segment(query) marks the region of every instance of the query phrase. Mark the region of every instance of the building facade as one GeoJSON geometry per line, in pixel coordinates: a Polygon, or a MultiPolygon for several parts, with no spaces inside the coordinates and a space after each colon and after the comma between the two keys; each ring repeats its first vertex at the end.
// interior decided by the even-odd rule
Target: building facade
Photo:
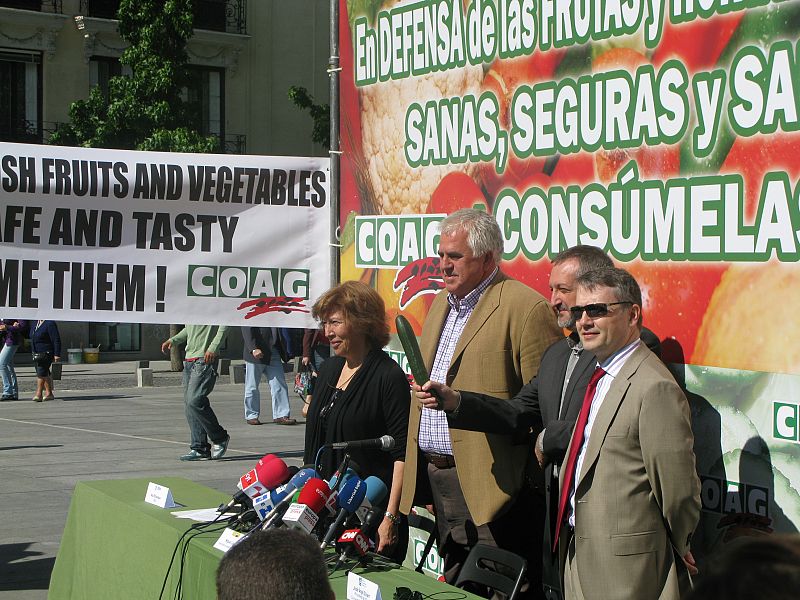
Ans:
{"type": "MultiPolygon", "coordinates": [[[[265,155],[324,156],[325,150],[311,141],[312,123],[310,116],[293,105],[286,94],[292,85],[304,86],[321,104],[329,101],[328,63],[329,0],[194,0],[195,31],[187,46],[190,68],[190,83],[183,91],[192,111],[196,127],[202,134],[218,136],[224,153],[265,155]]],[[[46,143],[59,124],[67,121],[71,102],[88,97],[90,90],[97,85],[106,90],[109,78],[126,72],[118,60],[126,45],[117,32],[116,13],[120,0],[0,0],[0,142],[46,143]]],[[[100,345],[102,360],[160,359],[160,344],[168,335],[169,325],[145,325],[121,323],[82,323],[58,321],[66,349],[100,345]]],[[[226,354],[237,359],[241,346],[238,334],[228,340],[226,354]]]]}

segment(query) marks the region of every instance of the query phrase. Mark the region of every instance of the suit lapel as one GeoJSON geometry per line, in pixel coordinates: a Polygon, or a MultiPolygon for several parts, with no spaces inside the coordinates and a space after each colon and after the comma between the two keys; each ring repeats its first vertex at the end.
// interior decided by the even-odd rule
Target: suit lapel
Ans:
{"type": "MultiPolygon", "coordinates": [[[[581,378],[582,374],[589,368],[593,369],[597,363],[596,359],[592,353],[586,351],[582,351],[570,377],[570,381],[564,394],[559,416],[559,418],[564,419],[569,405],[569,399],[573,396],[577,383],[581,378]]],[[[565,360],[564,367],[560,381],[563,381],[566,373],[566,362],[565,360]]],[[[577,402],[582,402],[582,396],[577,402]]]]}
{"type": "Polygon", "coordinates": [[[607,433],[630,386],[630,379],[642,362],[650,352],[642,343],[632,354],[625,363],[611,385],[595,418],[588,443],[581,470],[576,482],[576,487],[580,484],[582,479],[590,470],[598,457],[607,433]]]}

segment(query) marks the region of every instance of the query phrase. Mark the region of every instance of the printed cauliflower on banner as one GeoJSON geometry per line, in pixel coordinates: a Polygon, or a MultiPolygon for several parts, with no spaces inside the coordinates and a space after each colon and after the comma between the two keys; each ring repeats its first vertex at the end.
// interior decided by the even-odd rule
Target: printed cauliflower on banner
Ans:
{"type": "MultiPolygon", "coordinates": [[[[478,65],[374,84],[360,88],[362,141],[364,158],[377,212],[383,214],[418,214],[424,212],[434,191],[445,176],[453,172],[476,173],[478,166],[473,163],[458,165],[451,164],[412,168],[408,165],[404,154],[406,109],[414,102],[422,104],[430,100],[469,95],[479,95],[484,70],[478,65]]],[[[348,3],[352,18],[363,15],[371,18],[380,11],[414,3],[414,0],[362,0],[348,3]]]]}

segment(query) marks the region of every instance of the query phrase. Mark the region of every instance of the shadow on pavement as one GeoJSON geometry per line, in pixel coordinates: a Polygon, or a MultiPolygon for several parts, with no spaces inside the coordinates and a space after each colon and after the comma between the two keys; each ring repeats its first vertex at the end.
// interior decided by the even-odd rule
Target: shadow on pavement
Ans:
{"type": "Polygon", "coordinates": [[[48,444],[46,445],[25,445],[4,447],[0,447],[0,451],[15,450],[25,449],[42,448],[54,448],[63,447],[63,444],[48,444]]]}
{"type": "Polygon", "coordinates": [[[140,395],[111,394],[104,394],[102,395],[83,395],[66,397],[66,396],[56,398],[66,402],[99,400],[122,399],[142,398],[140,395]]]}
{"type": "Polygon", "coordinates": [[[40,558],[34,558],[44,553],[28,550],[31,543],[0,544],[0,583],[0,591],[48,589],[55,558],[54,557],[40,558]]]}

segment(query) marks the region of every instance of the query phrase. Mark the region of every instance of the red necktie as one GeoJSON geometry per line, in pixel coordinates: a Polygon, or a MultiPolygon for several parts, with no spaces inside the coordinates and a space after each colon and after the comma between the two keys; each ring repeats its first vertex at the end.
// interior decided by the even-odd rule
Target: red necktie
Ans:
{"type": "Polygon", "coordinates": [[[606,373],[599,365],[594,372],[587,387],[582,406],[576,422],[573,443],[568,454],[564,476],[564,480],[559,499],[556,527],[553,543],[553,552],[557,551],[558,538],[563,520],[566,516],[565,511],[571,492],[572,483],[574,478],[577,458],[584,442],[585,430],[593,398],[599,381],[606,373]]]}

